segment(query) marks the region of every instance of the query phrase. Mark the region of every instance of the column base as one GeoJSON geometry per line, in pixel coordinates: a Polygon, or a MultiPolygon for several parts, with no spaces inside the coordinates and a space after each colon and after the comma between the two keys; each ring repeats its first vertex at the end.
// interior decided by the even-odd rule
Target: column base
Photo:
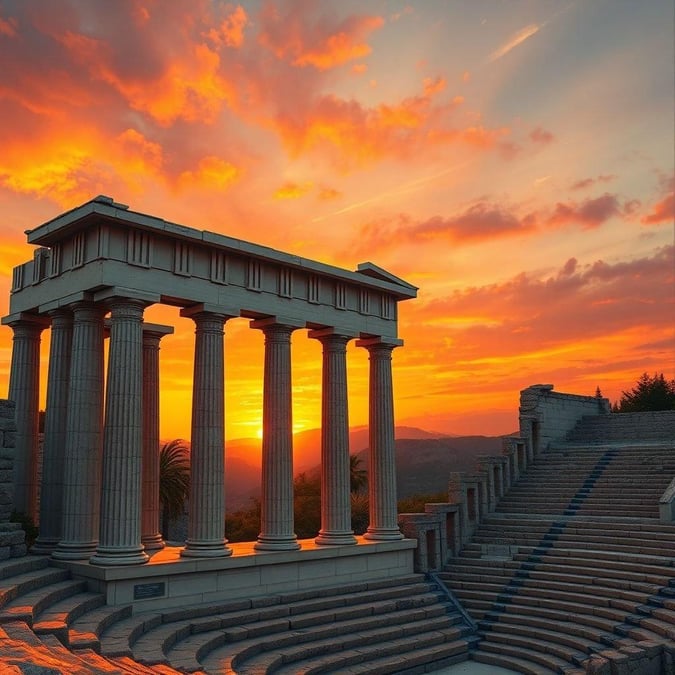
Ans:
{"type": "Polygon", "coordinates": [[[43,555],[51,555],[56,549],[60,539],[38,538],[30,549],[30,554],[43,555]]]}
{"type": "Polygon", "coordinates": [[[123,548],[103,547],[98,547],[95,554],[89,560],[90,564],[99,565],[114,566],[143,564],[148,562],[149,556],[143,550],[143,546],[139,547],[127,547],[123,548]]]}
{"type": "Polygon", "coordinates": [[[398,528],[370,528],[370,526],[364,535],[364,539],[368,540],[381,541],[401,540],[405,538],[398,528]]]}
{"type": "Polygon", "coordinates": [[[78,542],[74,543],[68,542],[59,542],[55,550],[52,552],[51,557],[57,560],[63,560],[67,561],[74,560],[85,560],[90,558],[97,550],[98,542],[94,541],[91,542],[78,542]]]}
{"type": "Polygon", "coordinates": [[[194,541],[187,540],[185,548],[179,552],[181,557],[204,557],[208,558],[219,557],[226,557],[232,555],[232,549],[227,546],[227,539],[220,540],[194,541]]]}
{"type": "Polygon", "coordinates": [[[166,545],[160,533],[155,534],[146,537],[142,537],[141,542],[144,547],[145,551],[154,551],[163,549],[166,545]]]}
{"type": "Polygon", "coordinates": [[[297,538],[294,534],[293,537],[285,537],[259,536],[253,547],[255,550],[266,551],[276,551],[299,550],[301,547],[297,540],[297,538]]]}
{"type": "Polygon", "coordinates": [[[332,532],[326,532],[320,531],[318,535],[314,540],[317,545],[356,545],[357,541],[352,531],[332,532]]]}

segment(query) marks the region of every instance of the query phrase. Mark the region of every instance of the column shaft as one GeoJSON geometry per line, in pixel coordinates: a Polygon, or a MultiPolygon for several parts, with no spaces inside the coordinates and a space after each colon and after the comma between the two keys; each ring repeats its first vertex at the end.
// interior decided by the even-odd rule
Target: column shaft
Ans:
{"type": "Polygon", "coordinates": [[[14,465],[13,469],[14,481],[14,507],[17,512],[23,513],[37,520],[37,464],[39,445],[39,386],[40,340],[41,333],[47,322],[37,316],[33,318],[20,319],[9,323],[13,330],[13,341],[9,388],[9,399],[15,402],[17,432],[16,433],[14,465]]]}
{"type": "Polygon", "coordinates": [[[265,352],[263,398],[262,481],[261,510],[261,530],[254,547],[259,550],[295,550],[300,547],[294,529],[292,407],[290,338],[294,327],[275,323],[252,324],[262,327],[265,337],[265,352]]]}
{"type": "Polygon", "coordinates": [[[180,555],[190,557],[221,557],[231,555],[225,535],[224,440],[224,324],[228,316],[210,312],[198,312],[192,316],[196,324],[196,334],[192,408],[190,504],[187,545],[180,555]]]}
{"type": "Polygon", "coordinates": [[[346,353],[346,346],[350,337],[334,334],[329,334],[319,338],[323,346],[321,456],[321,529],[315,541],[319,544],[355,544],[356,540],[351,527],[351,506],[349,438],[346,353]]]}
{"type": "Polygon", "coordinates": [[[140,532],[140,508],[143,412],[142,407],[142,321],[145,302],[126,298],[116,298],[110,301],[111,318],[103,452],[103,481],[101,497],[101,513],[100,540],[95,554],[90,560],[92,564],[109,565],[127,565],[147,562],[148,558],[143,549],[140,532]]]}
{"type": "Polygon", "coordinates": [[[95,550],[98,543],[99,529],[102,441],[103,385],[104,380],[103,365],[103,310],[92,302],[81,302],[73,305],[73,327],[64,466],[62,536],[52,556],[57,559],[72,560],[88,558],[95,550]]]}
{"type": "Polygon", "coordinates": [[[53,552],[61,538],[62,526],[63,486],[68,398],[73,325],[72,312],[67,309],[59,309],[51,313],[51,333],[43,448],[42,483],[40,501],[39,535],[30,552],[41,554],[49,554],[53,552]]]}
{"type": "Polygon", "coordinates": [[[367,348],[369,352],[369,440],[370,444],[369,459],[369,495],[370,523],[364,538],[374,540],[392,540],[404,538],[398,527],[397,510],[395,452],[392,371],[392,351],[395,345],[377,341],[364,340],[357,343],[367,348]]]}
{"type": "Polygon", "coordinates": [[[142,505],[141,540],[146,550],[156,550],[165,547],[159,528],[159,419],[159,344],[163,333],[146,329],[143,333],[143,449],[142,472],[142,505]]]}

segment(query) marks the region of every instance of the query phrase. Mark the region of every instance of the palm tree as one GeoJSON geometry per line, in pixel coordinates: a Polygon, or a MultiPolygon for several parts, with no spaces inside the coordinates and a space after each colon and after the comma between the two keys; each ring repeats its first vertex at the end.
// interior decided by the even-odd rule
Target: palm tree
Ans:
{"type": "Polygon", "coordinates": [[[190,457],[188,445],[183,439],[175,439],[164,444],[160,451],[159,473],[160,491],[159,495],[162,512],[162,533],[166,539],[169,522],[176,519],[182,514],[185,501],[189,495],[190,475],[190,457]]]}
{"type": "Polygon", "coordinates": [[[367,486],[368,482],[367,471],[361,467],[362,461],[356,454],[350,454],[350,491],[353,493],[357,493],[367,486]]]}

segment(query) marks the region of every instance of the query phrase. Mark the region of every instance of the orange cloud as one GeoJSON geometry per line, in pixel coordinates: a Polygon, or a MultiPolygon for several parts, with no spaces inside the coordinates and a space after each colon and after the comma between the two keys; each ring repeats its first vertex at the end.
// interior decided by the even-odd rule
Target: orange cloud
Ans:
{"type": "Polygon", "coordinates": [[[229,162],[219,157],[213,156],[206,156],[200,160],[197,169],[185,171],[179,176],[178,183],[181,188],[189,187],[212,188],[221,189],[226,188],[239,178],[241,173],[239,169],[229,162]]]}
{"type": "Polygon", "coordinates": [[[244,42],[244,30],[248,23],[248,17],[243,7],[239,4],[222,22],[219,28],[210,30],[207,35],[214,43],[219,44],[223,43],[229,47],[240,48],[244,42]]]}
{"type": "Polygon", "coordinates": [[[649,225],[653,224],[668,223],[672,224],[675,223],[675,193],[671,192],[653,206],[651,212],[642,218],[641,222],[649,225]]]}
{"type": "Polygon", "coordinates": [[[554,140],[554,135],[550,132],[540,127],[537,127],[531,131],[529,135],[530,140],[537,144],[546,145],[550,143],[554,140]]]}
{"type": "Polygon", "coordinates": [[[298,67],[312,66],[318,70],[327,70],[367,55],[372,51],[366,40],[369,34],[383,25],[384,21],[380,16],[351,16],[337,23],[326,15],[315,17],[316,10],[323,5],[305,0],[297,0],[283,3],[283,15],[280,10],[280,6],[270,2],[265,5],[261,13],[262,29],[258,39],[259,43],[271,50],[278,59],[286,60],[298,67]]]}
{"type": "Polygon", "coordinates": [[[275,199],[281,200],[290,199],[297,199],[308,193],[313,187],[313,182],[306,182],[301,184],[290,181],[285,183],[275,191],[274,195],[275,199]]]}
{"type": "Polygon", "coordinates": [[[591,264],[581,265],[573,257],[552,274],[541,277],[528,273],[522,273],[504,282],[459,290],[447,297],[407,308],[407,315],[418,331],[444,332],[452,341],[453,359],[502,358],[553,349],[603,336],[620,333],[629,327],[650,327],[646,333],[658,340],[672,334],[672,295],[664,293],[662,299],[655,296],[654,289],[665,289],[672,285],[675,246],[667,246],[655,251],[652,256],[612,264],[599,260],[591,264]]]}

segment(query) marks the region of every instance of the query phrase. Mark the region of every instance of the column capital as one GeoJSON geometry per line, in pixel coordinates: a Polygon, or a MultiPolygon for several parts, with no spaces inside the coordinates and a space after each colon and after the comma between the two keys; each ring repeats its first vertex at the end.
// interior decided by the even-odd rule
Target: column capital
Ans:
{"type": "Polygon", "coordinates": [[[101,290],[93,294],[93,299],[98,302],[104,302],[109,303],[117,298],[131,300],[136,300],[144,303],[144,306],[159,303],[161,299],[158,294],[119,286],[112,286],[101,290]]]}
{"type": "Polygon", "coordinates": [[[322,341],[331,339],[331,338],[344,340],[345,343],[357,337],[359,333],[355,331],[344,329],[337,327],[322,327],[324,328],[315,329],[308,331],[308,337],[322,341]]]}
{"type": "Polygon", "coordinates": [[[240,316],[239,311],[223,306],[210,303],[200,303],[184,307],[180,311],[180,316],[187,318],[194,318],[202,315],[206,315],[222,317],[223,321],[224,322],[232,318],[236,318],[240,316]]]}
{"type": "Polygon", "coordinates": [[[277,315],[278,316],[271,316],[253,320],[250,323],[250,327],[254,329],[260,329],[264,331],[269,328],[272,329],[276,327],[290,329],[291,331],[306,327],[306,321],[277,315]]]}
{"type": "Polygon", "coordinates": [[[24,327],[42,330],[50,326],[50,319],[46,316],[39,314],[35,314],[24,312],[18,312],[20,313],[11,314],[3,317],[1,321],[2,325],[8,325],[13,328],[24,327]]]}
{"type": "Polygon", "coordinates": [[[377,351],[379,350],[391,352],[394,348],[402,346],[404,344],[403,340],[398,338],[377,336],[378,337],[369,337],[360,339],[356,341],[356,346],[365,348],[369,351],[377,351]]]}

